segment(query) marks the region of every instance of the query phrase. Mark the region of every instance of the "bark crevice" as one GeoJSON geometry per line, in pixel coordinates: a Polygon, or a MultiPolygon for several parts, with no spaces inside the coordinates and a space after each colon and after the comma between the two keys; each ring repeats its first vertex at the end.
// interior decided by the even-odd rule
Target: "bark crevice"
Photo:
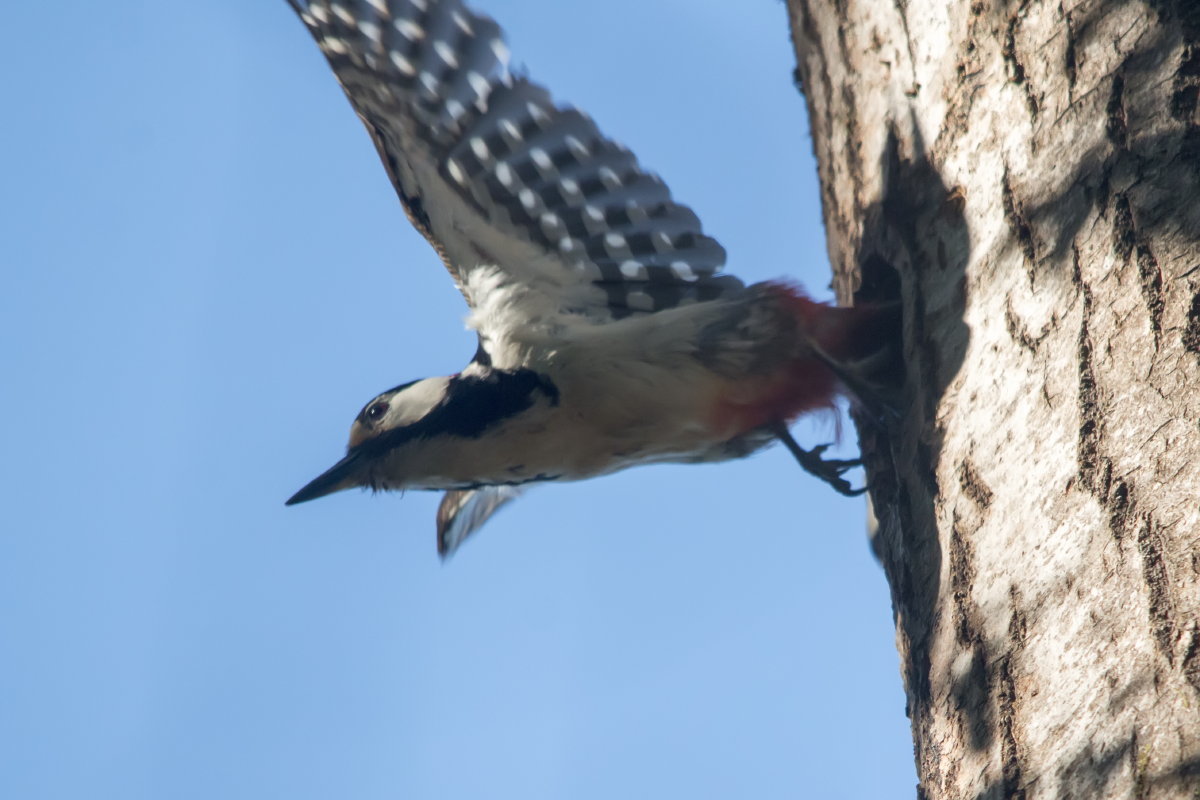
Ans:
{"type": "Polygon", "coordinates": [[[930,799],[1200,798],[1200,503],[1200,202],[1200,4],[1189,0],[898,0],[885,4],[822,0],[788,0],[799,75],[809,105],[835,289],[842,304],[898,298],[904,311],[902,415],[885,423],[857,416],[878,527],[872,543],[889,581],[920,782],[918,796],[930,799]]]}

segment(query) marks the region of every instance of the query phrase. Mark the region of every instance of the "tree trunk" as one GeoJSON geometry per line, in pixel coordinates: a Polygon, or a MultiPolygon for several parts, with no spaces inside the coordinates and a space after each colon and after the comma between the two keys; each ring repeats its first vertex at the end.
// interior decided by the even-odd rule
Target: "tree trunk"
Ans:
{"type": "Polygon", "coordinates": [[[1200,798],[1200,124],[1200,0],[1009,0],[788,0],[791,24],[819,169],[835,286],[843,303],[899,299],[904,310],[905,400],[898,420],[858,420],[878,520],[875,547],[890,582],[922,798],[1200,798]]]}

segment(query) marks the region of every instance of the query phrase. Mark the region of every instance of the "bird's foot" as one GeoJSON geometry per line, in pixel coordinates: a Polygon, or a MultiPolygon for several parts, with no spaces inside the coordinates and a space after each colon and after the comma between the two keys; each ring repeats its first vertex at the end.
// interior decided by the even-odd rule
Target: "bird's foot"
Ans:
{"type": "Polygon", "coordinates": [[[784,425],[780,424],[773,431],[792,454],[803,469],[823,481],[840,494],[848,497],[859,496],[868,490],[866,485],[855,489],[842,475],[849,470],[862,465],[861,459],[851,459],[845,460],[833,459],[827,460],[822,458],[823,453],[832,445],[828,444],[819,445],[807,451],[798,444],[784,425]]]}

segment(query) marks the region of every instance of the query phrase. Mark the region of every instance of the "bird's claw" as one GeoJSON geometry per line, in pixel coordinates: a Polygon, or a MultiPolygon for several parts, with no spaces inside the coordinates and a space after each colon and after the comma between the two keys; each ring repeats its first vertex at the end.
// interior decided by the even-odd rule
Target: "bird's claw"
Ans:
{"type": "Polygon", "coordinates": [[[829,443],[817,445],[810,450],[806,450],[798,445],[784,426],[774,432],[793,455],[804,470],[825,482],[838,493],[848,497],[859,496],[867,491],[867,486],[855,488],[841,476],[849,470],[862,465],[861,458],[844,460],[834,459],[826,460],[822,458],[823,453],[831,446],[829,443]]]}
{"type": "Polygon", "coordinates": [[[793,453],[802,468],[811,474],[827,483],[836,491],[845,496],[857,496],[863,494],[867,487],[853,488],[849,482],[841,476],[850,469],[863,465],[861,459],[840,460],[836,459],[825,460],[821,456],[830,445],[820,445],[809,451],[797,446],[793,453]]]}

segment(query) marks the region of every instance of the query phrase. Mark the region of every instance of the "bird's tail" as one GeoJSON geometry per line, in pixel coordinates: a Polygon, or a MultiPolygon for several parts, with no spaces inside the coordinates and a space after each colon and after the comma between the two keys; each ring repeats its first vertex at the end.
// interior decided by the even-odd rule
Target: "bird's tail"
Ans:
{"type": "Polygon", "coordinates": [[[847,396],[879,419],[896,415],[902,366],[899,356],[900,330],[900,309],[898,305],[876,305],[842,308],[811,300],[798,286],[779,281],[750,286],[729,317],[712,326],[702,339],[702,354],[711,368],[728,376],[731,382],[715,408],[715,429],[738,435],[767,426],[785,424],[807,412],[834,408],[838,397],[847,396]]]}
{"type": "MultiPolygon", "coordinates": [[[[811,300],[797,287],[784,284],[772,284],[773,288],[793,313],[812,348],[816,359],[830,372],[847,395],[875,417],[893,416],[899,412],[899,389],[903,382],[902,333],[902,310],[899,303],[869,304],[852,307],[837,307],[811,300]]],[[[804,365],[803,370],[811,373],[812,365],[804,365]]]]}

